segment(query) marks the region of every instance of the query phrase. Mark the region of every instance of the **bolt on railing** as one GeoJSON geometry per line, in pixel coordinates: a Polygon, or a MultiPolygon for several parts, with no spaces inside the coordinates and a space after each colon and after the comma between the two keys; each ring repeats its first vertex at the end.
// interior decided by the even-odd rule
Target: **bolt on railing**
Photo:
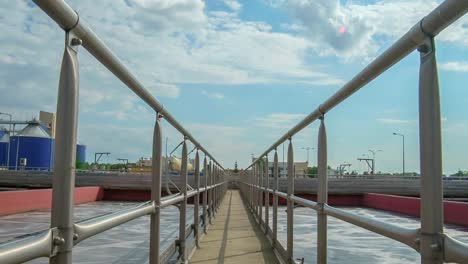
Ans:
{"type": "Polygon", "coordinates": [[[143,86],[92,31],[79,18],[77,13],[63,1],[43,0],[33,1],[65,30],[65,48],[62,61],[58,91],[57,110],[57,121],[52,198],[51,225],[50,229],[29,236],[23,239],[17,239],[0,244],[0,263],[20,263],[41,257],[49,257],[49,263],[72,263],[73,246],[88,238],[124,223],[145,215],[151,215],[150,230],[150,249],[149,257],[150,263],[166,263],[178,247],[178,259],[183,263],[187,262],[188,246],[186,242],[187,234],[186,220],[187,216],[187,199],[194,196],[194,223],[191,227],[194,231],[195,245],[198,241],[199,215],[199,196],[202,191],[204,195],[203,208],[203,228],[206,233],[207,206],[209,209],[209,218],[213,217],[226,191],[226,182],[220,180],[225,173],[223,168],[202,145],[195,140],[143,86]],[[78,97],[79,83],[78,48],[81,44],[86,49],[151,107],[155,110],[156,119],[153,133],[151,201],[110,214],[75,223],[73,197],[75,185],[76,138],[78,122],[78,97]],[[162,136],[161,119],[164,119],[183,135],[182,162],[180,193],[166,197],[161,197],[162,161],[162,136]],[[161,255],[160,244],[160,210],[165,207],[179,203],[180,209],[179,239],[161,255]],[[187,139],[196,147],[195,181],[196,190],[187,191],[187,139]],[[204,170],[205,184],[200,189],[199,150],[205,154],[204,170]],[[207,170],[206,157],[210,157],[210,165],[207,170]],[[216,168],[215,179],[213,173],[216,168]]]}
{"type": "Polygon", "coordinates": [[[294,213],[294,203],[317,210],[317,263],[327,263],[327,215],[331,216],[405,244],[419,252],[422,264],[432,264],[446,262],[468,263],[468,245],[445,235],[443,229],[443,204],[440,103],[437,67],[434,40],[435,36],[468,11],[468,1],[446,0],[414,26],[404,35],[333,95],[319,106],[280,138],[247,167],[242,173],[240,184],[241,192],[259,224],[265,231],[277,253],[288,263],[294,263],[293,225],[294,213]],[[327,147],[327,141],[324,117],[326,113],[416,49],[420,52],[419,93],[419,129],[421,178],[420,176],[421,222],[420,228],[406,228],[352,213],[328,205],[327,147]],[[294,196],[294,177],[292,137],[317,119],[320,119],[317,154],[318,158],[318,177],[317,202],[294,196]],[[287,193],[278,191],[278,162],[276,148],[289,139],[287,166],[288,170],[287,193]],[[286,249],[277,241],[277,213],[279,196],[287,201],[287,224],[286,249]],[[272,189],[258,180],[259,172],[265,159],[271,151],[275,152],[273,171],[275,182],[272,189]],[[266,197],[273,194],[273,229],[270,234],[269,225],[265,216],[265,223],[262,218],[262,207],[269,208],[262,200],[264,192],[266,197]]]}

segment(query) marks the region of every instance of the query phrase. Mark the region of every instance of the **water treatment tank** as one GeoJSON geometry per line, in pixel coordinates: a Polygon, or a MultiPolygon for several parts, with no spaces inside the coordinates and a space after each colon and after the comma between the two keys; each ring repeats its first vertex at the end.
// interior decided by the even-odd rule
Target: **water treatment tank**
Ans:
{"type": "Polygon", "coordinates": [[[0,167],[6,167],[7,165],[8,150],[9,136],[8,134],[4,134],[1,138],[0,136],[0,167]]]}
{"type": "Polygon", "coordinates": [[[53,159],[54,141],[46,131],[38,124],[29,124],[15,135],[10,137],[10,147],[9,168],[15,170],[23,169],[28,170],[48,170],[53,168],[53,159]],[[25,165],[21,167],[21,161],[25,161],[25,165]]]}
{"type": "Polygon", "coordinates": [[[77,153],[76,160],[82,164],[86,162],[86,145],[82,144],[79,141],[77,144],[77,153]]]}

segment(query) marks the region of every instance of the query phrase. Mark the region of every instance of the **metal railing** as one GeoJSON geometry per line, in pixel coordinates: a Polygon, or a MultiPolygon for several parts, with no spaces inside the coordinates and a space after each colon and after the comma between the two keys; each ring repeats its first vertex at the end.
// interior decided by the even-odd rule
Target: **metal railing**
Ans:
{"type": "Polygon", "coordinates": [[[240,185],[242,193],[250,208],[272,243],[276,253],[288,263],[294,263],[293,241],[294,233],[293,221],[294,213],[294,203],[317,210],[317,263],[327,263],[327,216],[331,216],[403,243],[419,252],[423,264],[449,262],[468,263],[468,245],[449,237],[443,230],[443,204],[440,101],[434,37],[468,11],[468,0],[446,0],[414,26],[404,35],[326,101],[286,133],[258,157],[242,174],[240,185]],[[327,177],[327,141],[325,123],[325,114],[349,97],[355,92],[405,57],[416,49],[420,52],[419,95],[419,125],[421,178],[420,176],[421,225],[418,229],[407,228],[355,214],[327,205],[328,190],[327,177]],[[319,118],[320,122],[318,141],[318,179],[317,202],[304,199],[294,195],[294,172],[293,136],[319,118]],[[276,148],[289,139],[287,164],[288,172],[288,186],[287,193],[278,191],[278,157],[276,148]],[[286,249],[277,241],[278,203],[278,196],[287,200],[287,230],[286,249]],[[269,189],[268,164],[268,155],[274,151],[273,189],[269,189]],[[271,194],[273,198],[272,230],[269,226],[269,198],[271,194]],[[265,210],[263,218],[262,213],[263,205],[265,210]]]}
{"type": "Polygon", "coordinates": [[[83,21],[73,9],[62,0],[35,0],[34,2],[58,24],[65,32],[65,48],[62,62],[58,89],[55,150],[51,217],[51,228],[31,235],[25,238],[17,239],[0,244],[0,263],[20,263],[40,257],[48,257],[50,263],[72,263],[73,246],[88,238],[124,223],[145,215],[151,215],[150,230],[150,263],[163,263],[168,261],[174,250],[178,249],[178,260],[183,263],[187,262],[187,253],[193,244],[187,245],[186,239],[193,229],[194,243],[198,243],[200,225],[207,231],[206,227],[215,214],[226,189],[225,170],[208,151],[181,125],[171,115],[143,86],[83,21]],[[78,49],[81,45],[155,111],[155,122],[153,135],[151,200],[132,208],[74,223],[73,191],[75,186],[76,136],[77,132],[78,96],[78,49]],[[161,122],[163,118],[183,135],[182,148],[181,191],[177,194],[161,198],[162,160],[162,133],[161,122]],[[170,248],[161,254],[160,245],[160,210],[165,207],[179,203],[180,211],[179,238],[170,248]],[[195,190],[187,191],[187,140],[195,146],[195,190]],[[194,223],[187,229],[186,217],[187,209],[187,200],[194,196],[194,223]],[[200,187],[200,152],[204,152],[203,170],[207,174],[203,187],[200,187]],[[202,224],[199,217],[200,197],[202,193],[203,212],[201,216],[202,224]]]}

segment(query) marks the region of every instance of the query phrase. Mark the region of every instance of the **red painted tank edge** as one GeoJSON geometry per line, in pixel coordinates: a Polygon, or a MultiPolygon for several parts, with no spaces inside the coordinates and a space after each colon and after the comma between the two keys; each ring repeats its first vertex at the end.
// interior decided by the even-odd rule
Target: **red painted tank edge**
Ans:
{"type": "MultiPolygon", "coordinates": [[[[420,198],[414,197],[409,197],[372,193],[363,194],[362,205],[371,208],[394,212],[395,212],[416,217],[420,217],[420,198]]],[[[452,201],[443,201],[444,211],[444,223],[460,225],[463,226],[468,227],[468,203],[452,201]]]]}
{"type": "MultiPolygon", "coordinates": [[[[9,191],[0,192],[0,216],[14,214],[43,209],[50,209],[52,204],[52,189],[42,189],[38,190],[31,190],[9,191]]],[[[102,200],[104,196],[104,189],[101,187],[79,187],[75,188],[74,199],[74,204],[80,204],[102,200]]]]}
{"type": "MultiPolygon", "coordinates": [[[[328,204],[334,206],[360,206],[408,215],[415,217],[419,217],[420,213],[420,198],[416,197],[410,197],[373,193],[364,193],[366,194],[346,195],[329,195],[328,200],[328,204]]],[[[42,209],[51,209],[52,189],[43,189],[41,190],[32,190],[10,191],[0,192],[0,215],[4,215],[13,214],[42,209]]],[[[151,199],[151,192],[146,190],[125,190],[105,189],[102,187],[79,187],[75,189],[74,203],[78,204],[102,200],[119,201],[147,201],[151,199]]],[[[444,222],[468,227],[468,203],[451,201],[444,201],[444,222]]],[[[298,194],[299,197],[316,201],[316,194],[298,194]]],[[[286,205],[286,200],[280,197],[278,201],[280,205],[286,205]]],[[[270,194],[270,204],[272,204],[273,198],[270,194]]]]}

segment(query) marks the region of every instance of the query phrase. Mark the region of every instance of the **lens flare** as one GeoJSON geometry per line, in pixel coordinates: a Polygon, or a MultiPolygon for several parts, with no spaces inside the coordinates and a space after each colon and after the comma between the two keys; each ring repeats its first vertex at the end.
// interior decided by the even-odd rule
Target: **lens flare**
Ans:
{"type": "Polygon", "coordinates": [[[345,26],[340,26],[338,30],[338,32],[340,35],[345,33],[347,31],[345,26]]]}

